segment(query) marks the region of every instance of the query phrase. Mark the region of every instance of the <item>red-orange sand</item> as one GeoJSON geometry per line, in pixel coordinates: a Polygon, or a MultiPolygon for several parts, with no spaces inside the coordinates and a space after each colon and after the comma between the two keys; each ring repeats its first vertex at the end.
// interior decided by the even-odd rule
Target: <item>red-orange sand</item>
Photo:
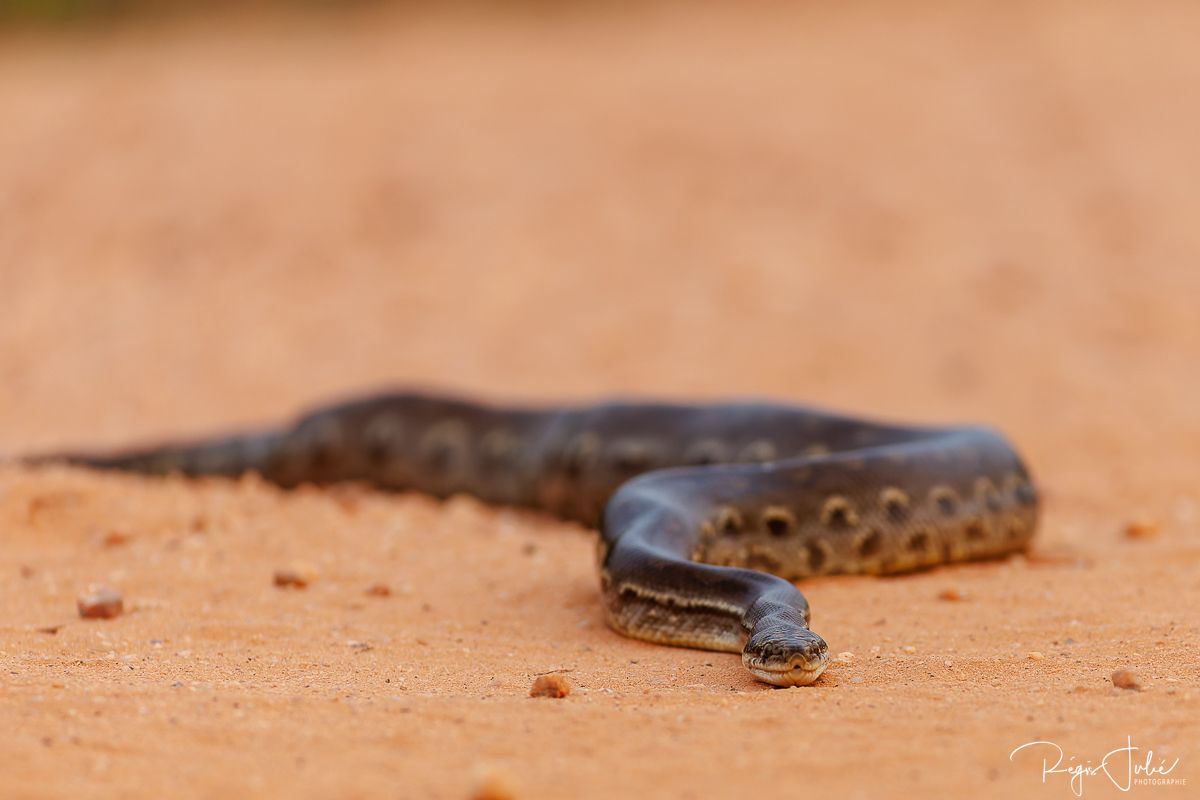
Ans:
{"type": "MultiPolygon", "coordinates": [[[[424,16],[414,10],[180,28],[131,26],[106,33],[2,37],[0,61],[0,450],[15,453],[66,446],[106,446],[281,420],[312,403],[390,384],[440,386],[491,398],[548,401],[619,393],[690,398],[766,396],[903,420],[994,423],[1020,445],[1045,489],[1044,524],[1030,556],[891,579],[843,578],[807,582],[816,629],[851,662],[833,665],[815,687],[778,691],[752,681],[734,655],[654,647],[612,634],[602,620],[590,533],[536,515],[355,490],[282,492],[257,482],[151,480],[64,469],[0,469],[0,797],[468,797],[481,790],[523,798],[1072,797],[1067,774],[1041,775],[1046,748],[1009,753],[1033,739],[1058,743],[1070,767],[1131,742],[1185,785],[1133,785],[1131,796],[1195,797],[1200,776],[1200,210],[1199,9],[1191,4],[1056,3],[762,6],[536,6],[424,16]],[[75,598],[95,582],[122,592],[125,614],[112,620],[80,620],[75,598]],[[561,672],[573,687],[565,699],[529,698],[536,675],[561,672]],[[273,585],[282,568],[316,576],[305,589],[273,585]],[[1111,673],[1133,670],[1144,690],[1114,690],[1111,673]]],[[[1085,798],[1124,797],[1104,774],[1082,778],[1085,798]]]]}

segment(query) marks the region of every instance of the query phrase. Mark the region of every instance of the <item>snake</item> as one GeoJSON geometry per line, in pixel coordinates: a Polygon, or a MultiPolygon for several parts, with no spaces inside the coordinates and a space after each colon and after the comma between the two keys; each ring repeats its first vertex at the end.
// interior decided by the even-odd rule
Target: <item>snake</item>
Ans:
{"type": "Polygon", "coordinates": [[[28,459],[152,475],[237,476],[252,472],[283,488],[359,481],[384,490],[413,491],[444,498],[463,492],[490,504],[531,509],[597,528],[600,587],[608,623],[619,634],[665,645],[738,653],[754,678],[777,687],[815,683],[831,661],[829,645],[810,628],[811,610],[796,581],[833,574],[893,575],[955,562],[1002,557],[1026,549],[1036,530],[1040,496],[1025,464],[1003,435],[986,426],[897,426],[811,408],[756,400],[692,403],[615,399],[588,404],[541,406],[495,405],[440,393],[393,391],[320,406],[286,424],[114,451],[62,453],[28,459]]]}

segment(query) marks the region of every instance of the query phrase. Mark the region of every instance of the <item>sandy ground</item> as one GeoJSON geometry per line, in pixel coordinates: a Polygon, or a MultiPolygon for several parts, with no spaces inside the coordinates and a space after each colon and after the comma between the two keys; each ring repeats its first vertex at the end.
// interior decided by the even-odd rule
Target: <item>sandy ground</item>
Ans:
{"type": "MultiPolygon", "coordinates": [[[[1046,491],[1044,526],[1029,557],[894,578],[809,581],[815,629],[852,657],[807,689],[775,690],[752,681],[735,656],[664,648],[622,639],[603,625],[588,531],[534,515],[355,490],[281,492],[257,482],[150,480],[57,469],[0,468],[0,795],[7,797],[468,797],[482,786],[518,797],[1071,797],[1067,775],[1041,775],[1044,751],[1008,754],[1039,738],[1092,765],[1128,741],[1186,785],[1131,787],[1141,797],[1194,797],[1200,780],[1200,410],[1200,232],[1197,7],[1185,4],[809,4],[790,10],[702,10],[688,6],[359,18],[3,39],[0,57],[0,448],[12,453],[71,445],[105,446],[281,419],[315,402],[389,384],[441,386],[494,398],[551,400],[621,393],[679,397],[768,396],[913,421],[985,421],[1006,430],[1026,454],[1046,491]],[[94,581],[123,591],[128,612],[114,620],[79,620],[74,598],[94,581]],[[575,689],[562,701],[527,697],[535,675],[562,671],[575,689]],[[274,588],[273,570],[299,561],[319,573],[307,590],[274,588]],[[1114,690],[1111,672],[1135,669],[1145,690],[1114,690]],[[1140,540],[1122,532],[1138,519],[1155,529],[1140,540]]],[[[1100,774],[1083,778],[1084,797],[1124,796],[1100,774]]]]}

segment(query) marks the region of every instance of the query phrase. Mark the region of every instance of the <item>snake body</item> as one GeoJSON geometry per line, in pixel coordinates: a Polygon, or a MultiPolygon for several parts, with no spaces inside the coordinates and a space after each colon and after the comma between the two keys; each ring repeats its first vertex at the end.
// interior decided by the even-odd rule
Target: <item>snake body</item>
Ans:
{"type": "Polygon", "coordinates": [[[48,459],[139,473],[235,476],[252,470],[282,487],[360,480],[386,489],[418,491],[441,497],[467,492],[489,503],[531,508],[598,527],[600,580],[609,623],[622,634],[658,643],[741,653],[748,670],[761,681],[783,686],[813,683],[828,664],[828,646],[809,627],[809,605],[792,580],[836,573],[892,574],[953,562],[1001,556],[1024,548],[1036,530],[1038,493],[1020,458],[1001,435],[984,427],[919,427],[887,425],[815,410],[760,402],[702,405],[626,402],[555,408],[500,407],[423,393],[395,393],[323,407],[284,427],[110,454],[53,456],[48,459]]]}

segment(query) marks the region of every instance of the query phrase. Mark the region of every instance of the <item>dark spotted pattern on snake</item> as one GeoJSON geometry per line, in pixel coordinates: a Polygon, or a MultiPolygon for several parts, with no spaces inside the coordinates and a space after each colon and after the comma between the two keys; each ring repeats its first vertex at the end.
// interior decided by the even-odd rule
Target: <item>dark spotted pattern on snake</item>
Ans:
{"type": "Polygon", "coordinates": [[[446,396],[412,392],[383,395],[322,408],[285,427],[111,454],[46,456],[33,459],[144,473],[235,476],[252,470],[280,486],[357,480],[392,490],[413,490],[441,497],[463,492],[490,503],[530,508],[600,527],[599,568],[604,599],[611,626],[625,635],[665,644],[737,652],[758,679],[781,686],[813,683],[829,663],[826,643],[809,629],[809,606],[792,581],[810,576],[843,573],[891,574],[952,562],[1001,556],[1024,549],[1035,531],[1039,501],[1026,467],[1002,435],[984,427],[918,427],[889,425],[798,407],[757,402],[699,405],[616,401],[576,407],[530,408],[491,406],[446,396]]]}

